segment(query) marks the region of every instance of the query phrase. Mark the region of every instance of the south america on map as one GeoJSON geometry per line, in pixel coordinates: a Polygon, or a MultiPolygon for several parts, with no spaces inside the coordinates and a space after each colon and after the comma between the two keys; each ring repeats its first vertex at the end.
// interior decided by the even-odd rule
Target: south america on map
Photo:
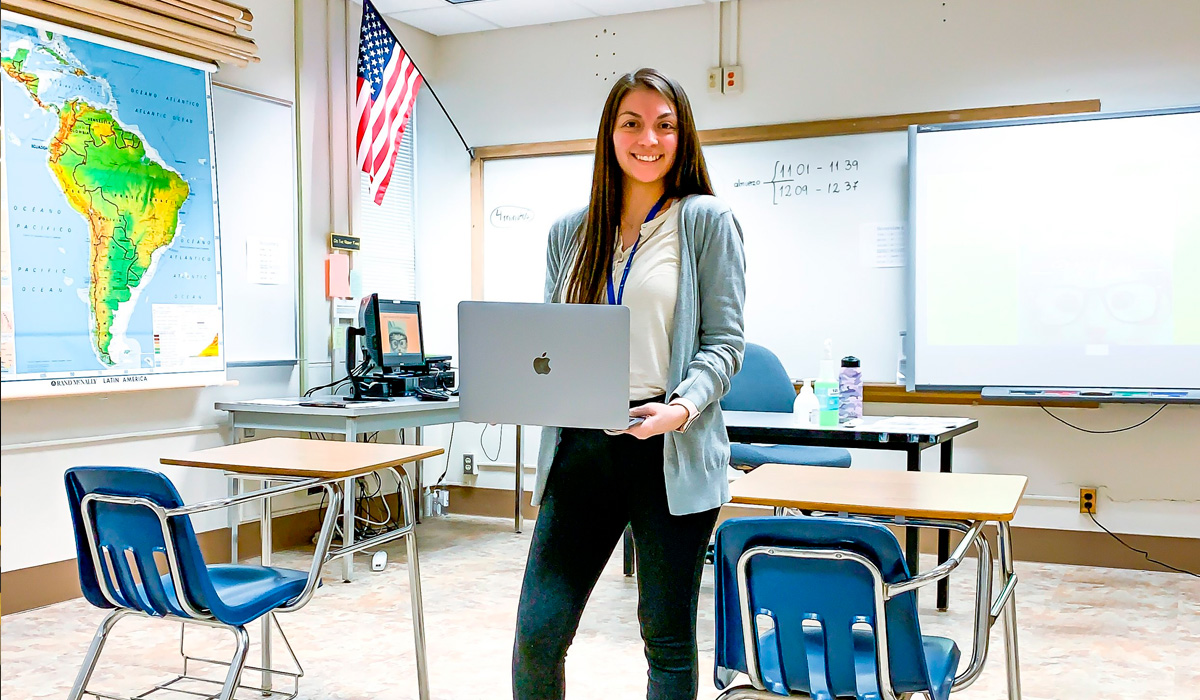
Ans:
{"type": "Polygon", "coordinates": [[[83,38],[7,13],[0,27],[0,86],[3,102],[3,252],[0,372],[7,395],[68,393],[118,389],[152,382],[166,375],[223,372],[219,240],[216,224],[213,158],[206,70],[96,37],[83,38]]]}

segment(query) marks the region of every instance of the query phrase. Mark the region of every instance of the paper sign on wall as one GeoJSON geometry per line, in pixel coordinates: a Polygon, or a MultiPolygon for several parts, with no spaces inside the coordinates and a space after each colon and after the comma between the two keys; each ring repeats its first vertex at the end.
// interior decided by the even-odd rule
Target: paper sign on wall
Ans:
{"type": "Polygon", "coordinates": [[[284,267],[283,254],[283,246],[281,241],[260,236],[254,236],[247,239],[246,266],[247,281],[251,284],[272,285],[282,284],[284,267]]]}
{"type": "Polygon", "coordinates": [[[879,268],[902,267],[906,264],[905,233],[903,224],[865,224],[860,229],[860,258],[862,266],[879,268]]]}
{"type": "Polygon", "coordinates": [[[349,277],[350,273],[349,256],[342,253],[332,253],[326,256],[326,297],[331,298],[344,298],[351,297],[349,277]]]}

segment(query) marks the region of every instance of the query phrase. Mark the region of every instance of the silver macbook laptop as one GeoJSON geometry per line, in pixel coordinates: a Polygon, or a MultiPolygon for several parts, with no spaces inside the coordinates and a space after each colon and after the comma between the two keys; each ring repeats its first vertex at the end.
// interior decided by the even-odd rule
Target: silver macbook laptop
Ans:
{"type": "Polygon", "coordinates": [[[629,427],[629,347],[630,319],[628,307],[614,305],[549,304],[463,301],[458,306],[459,352],[459,404],[461,420],[476,422],[620,430],[629,427]]]}

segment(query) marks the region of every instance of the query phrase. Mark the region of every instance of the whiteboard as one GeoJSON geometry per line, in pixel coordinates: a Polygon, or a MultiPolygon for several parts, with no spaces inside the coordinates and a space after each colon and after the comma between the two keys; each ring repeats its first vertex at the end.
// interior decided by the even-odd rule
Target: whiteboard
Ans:
{"type": "Polygon", "coordinates": [[[225,343],[227,364],[254,364],[297,360],[297,277],[296,246],[298,240],[294,119],[292,104],[214,84],[212,93],[222,254],[225,343]]]}
{"type": "MultiPolygon", "coordinates": [[[[905,315],[904,223],[907,215],[907,136],[903,130],[750,143],[710,145],[703,149],[717,196],[731,206],[743,229],[747,262],[746,340],[774,350],[793,378],[815,377],[826,337],[831,340],[836,359],[849,354],[862,359],[864,380],[894,382],[905,315]]],[[[592,155],[557,155],[483,161],[483,299],[505,301],[541,301],[543,293],[546,237],[551,224],[561,215],[587,205],[590,190],[592,155]]]]}
{"type": "Polygon", "coordinates": [[[1200,389],[1200,196],[1200,106],[1168,110],[912,127],[913,334],[914,386],[931,388],[981,386],[1200,389]]]}

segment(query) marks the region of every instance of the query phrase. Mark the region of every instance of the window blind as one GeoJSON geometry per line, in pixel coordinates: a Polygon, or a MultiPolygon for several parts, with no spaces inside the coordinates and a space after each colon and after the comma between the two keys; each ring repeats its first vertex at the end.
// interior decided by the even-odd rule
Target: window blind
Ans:
{"type": "Polygon", "coordinates": [[[250,32],[253,15],[248,9],[222,0],[3,0],[0,5],[3,9],[144,46],[208,63],[225,63],[242,67],[259,60],[257,46],[251,38],[238,34],[239,30],[250,32]]]}
{"type": "Polygon", "coordinates": [[[376,291],[382,298],[412,300],[416,298],[415,221],[415,157],[416,119],[414,110],[401,141],[393,174],[381,206],[375,204],[369,190],[368,174],[360,173],[359,213],[355,234],[360,237],[361,250],[355,255],[355,267],[362,275],[362,292],[364,296],[376,291]]]}

